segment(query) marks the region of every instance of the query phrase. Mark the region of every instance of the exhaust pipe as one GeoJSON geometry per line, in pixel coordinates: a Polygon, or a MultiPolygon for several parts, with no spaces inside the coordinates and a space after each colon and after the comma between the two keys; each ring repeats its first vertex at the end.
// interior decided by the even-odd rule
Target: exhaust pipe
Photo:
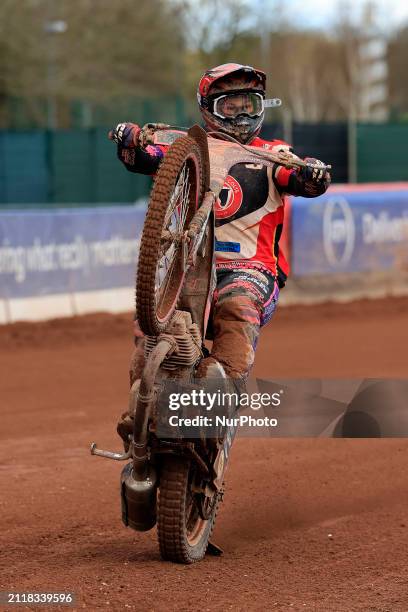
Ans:
{"type": "Polygon", "coordinates": [[[156,525],[157,490],[158,482],[156,470],[148,461],[147,452],[147,431],[148,423],[154,398],[154,383],[161,364],[165,358],[177,345],[174,339],[169,336],[163,336],[148,357],[138,391],[132,387],[129,402],[129,413],[134,413],[134,422],[133,439],[131,446],[133,453],[133,461],[127,464],[121,473],[121,492],[122,520],[124,524],[138,531],[148,531],[156,525]]]}
{"type": "MultiPolygon", "coordinates": [[[[168,354],[177,348],[177,343],[172,337],[163,335],[148,357],[140,383],[138,394],[130,396],[130,403],[136,400],[136,408],[134,412],[133,445],[133,466],[134,478],[137,480],[142,480],[146,477],[147,455],[147,427],[154,398],[154,384],[156,376],[161,364],[168,354]]],[[[130,411],[133,406],[129,406],[130,411]]]]}
{"type": "Polygon", "coordinates": [[[132,463],[128,463],[123,470],[121,476],[121,496],[122,522],[136,531],[147,531],[153,528],[156,524],[157,506],[157,475],[154,467],[150,465],[146,471],[146,477],[142,480],[136,480],[134,477],[132,463]]]}

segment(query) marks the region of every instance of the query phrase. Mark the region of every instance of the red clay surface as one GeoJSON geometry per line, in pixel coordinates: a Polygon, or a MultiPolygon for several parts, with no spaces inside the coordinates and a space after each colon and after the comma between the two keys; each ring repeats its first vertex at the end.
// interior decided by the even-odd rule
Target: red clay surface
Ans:
{"type": "MultiPolygon", "coordinates": [[[[0,522],[2,559],[1,590],[76,592],[76,609],[102,610],[239,610],[408,611],[408,487],[407,476],[408,444],[407,440],[237,439],[228,471],[226,497],[217,521],[214,539],[225,550],[223,558],[208,557],[194,566],[174,565],[160,561],[155,531],[139,534],[121,526],[118,485],[122,465],[89,455],[89,443],[95,439],[102,448],[121,448],[115,433],[116,417],[127,404],[127,366],[131,347],[130,316],[101,315],[37,324],[17,324],[0,328],[1,470],[0,522]]],[[[408,298],[348,304],[282,308],[262,335],[254,374],[266,377],[408,377],[408,298]]]]}

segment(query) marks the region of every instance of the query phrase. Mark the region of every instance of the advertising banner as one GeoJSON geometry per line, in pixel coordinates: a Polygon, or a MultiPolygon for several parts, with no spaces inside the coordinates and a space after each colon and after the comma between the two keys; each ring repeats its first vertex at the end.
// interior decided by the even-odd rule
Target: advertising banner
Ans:
{"type": "Polygon", "coordinates": [[[291,217],[291,268],[293,276],[323,275],[341,273],[408,268],[408,185],[395,188],[383,185],[371,188],[357,188],[333,189],[323,196],[315,199],[292,198],[291,217]]]}
{"type": "Polygon", "coordinates": [[[125,206],[114,206],[106,208],[64,209],[53,211],[46,210],[5,212],[0,214],[0,299],[9,299],[82,292],[133,286],[141,231],[145,213],[145,207],[125,206]]]}

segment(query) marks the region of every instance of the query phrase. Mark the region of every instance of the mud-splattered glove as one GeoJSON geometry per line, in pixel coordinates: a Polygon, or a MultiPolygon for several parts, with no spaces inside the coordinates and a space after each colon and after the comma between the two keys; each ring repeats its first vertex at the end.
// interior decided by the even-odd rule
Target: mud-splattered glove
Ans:
{"type": "Polygon", "coordinates": [[[331,177],[329,173],[324,170],[325,164],[321,161],[315,158],[310,158],[308,157],[303,161],[317,165],[322,167],[322,169],[316,168],[304,167],[300,169],[300,174],[305,182],[310,182],[319,185],[323,184],[327,187],[331,181],[331,177]]]}
{"type": "Polygon", "coordinates": [[[123,147],[128,148],[135,148],[140,146],[139,139],[141,128],[136,124],[128,122],[123,123],[119,123],[114,129],[110,130],[108,134],[109,139],[114,141],[123,147]]]}
{"type": "Polygon", "coordinates": [[[302,167],[297,174],[297,182],[298,184],[294,195],[301,195],[305,197],[314,197],[324,194],[331,182],[331,177],[328,171],[324,169],[324,163],[317,159],[313,158],[305,158],[305,161],[322,167],[322,169],[318,168],[302,167]]]}

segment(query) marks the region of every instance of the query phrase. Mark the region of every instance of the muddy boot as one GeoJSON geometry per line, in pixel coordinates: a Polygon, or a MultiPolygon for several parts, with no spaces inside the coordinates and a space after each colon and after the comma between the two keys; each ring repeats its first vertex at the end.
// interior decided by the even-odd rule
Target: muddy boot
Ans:
{"type": "Polygon", "coordinates": [[[226,370],[227,368],[214,357],[211,355],[201,360],[195,375],[196,378],[217,379],[221,390],[225,392],[234,393],[238,394],[238,396],[246,390],[246,380],[244,376],[237,376],[236,372],[233,372],[235,375],[227,375],[226,370]]]}
{"type": "MultiPolygon", "coordinates": [[[[208,392],[214,394],[226,394],[231,398],[226,406],[223,402],[218,408],[216,404],[213,409],[217,415],[230,418],[236,415],[239,406],[240,394],[245,390],[245,381],[241,378],[235,378],[227,375],[225,366],[211,355],[202,359],[196,371],[195,380],[199,385],[199,379],[202,379],[202,387],[208,392]]],[[[219,426],[212,436],[207,438],[208,445],[218,450],[224,439],[226,428],[225,426],[219,426]]]]}

